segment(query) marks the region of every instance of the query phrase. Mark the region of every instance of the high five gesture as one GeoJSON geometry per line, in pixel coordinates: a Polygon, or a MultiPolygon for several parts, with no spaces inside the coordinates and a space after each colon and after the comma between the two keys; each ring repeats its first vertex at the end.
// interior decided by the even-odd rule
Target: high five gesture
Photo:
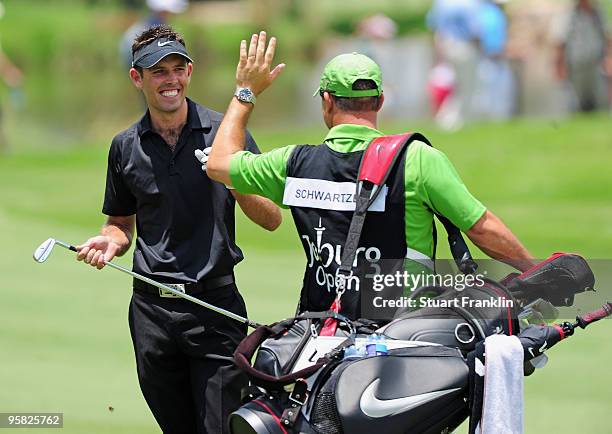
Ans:
{"type": "Polygon", "coordinates": [[[236,72],[236,83],[238,88],[248,88],[257,96],[262,92],[275,80],[285,67],[284,63],[279,64],[273,68],[272,67],[277,41],[275,37],[271,37],[267,46],[267,36],[265,31],[262,31],[258,34],[252,34],[247,50],[247,40],[242,40],[240,44],[240,57],[236,72]]]}

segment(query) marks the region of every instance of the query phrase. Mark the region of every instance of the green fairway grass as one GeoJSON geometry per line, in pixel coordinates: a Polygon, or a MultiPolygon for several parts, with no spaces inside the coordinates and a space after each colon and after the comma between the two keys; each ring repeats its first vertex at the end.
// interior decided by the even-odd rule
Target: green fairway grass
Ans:
{"type": "MultiPolygon", "coordinates": [[[[53,237],[76,244],[95,234],[103,222],[101,210],[105,179],[107,145],[101,144],[77,149],[15,151],[10,157],[0,157],[0,223],[2,230],[0,301],[0,412],[64,412],[64,430],[20,430],[15,432],[88,434],[93,433],[154,433],[159,432],[138,388],[127,322],[127,309],[131,293],[129,276],[110,269],[98,271],[75,261],[74,254],[58,247],[44,265],[33,262],[31,253],[46,238],[53,237]]],[[[545,257],[556,251],[575,251],[589,258],[612,258],[612,124],[607,116],[559,121],[522,121],[474,126],[453,134],[440,132],[427,125],[386,125],[384,131],[396,133],[408,129],[423,130],[436,146],[448,154],[472,192],[505,221],[536,256],[545,257]]],[[[605,321],[550,350],[548,366],[525,380],[525,411],[526,433],[610,433],[608,418],[612,406],[610,370],[612,321],[605,321]]],[[[237,267],[238,284],[246,299],[250,317],[257,322],[268,322],[292,315],[295,309],[305,260],[288,211],[283,224],[274,234],[263,231],[238,212],[237,237],[247,259],[237,267]]],[[[323,127],[298,131],[253,131],[255,138],[264,149],[291,143],[318,143],[324,134],[323,127]]],[[[444,238],[440,235],[441,256],[449,257],[444,238]]],[[[130,254],[116,261],[125,266],[131,266],[130,254]]]]}

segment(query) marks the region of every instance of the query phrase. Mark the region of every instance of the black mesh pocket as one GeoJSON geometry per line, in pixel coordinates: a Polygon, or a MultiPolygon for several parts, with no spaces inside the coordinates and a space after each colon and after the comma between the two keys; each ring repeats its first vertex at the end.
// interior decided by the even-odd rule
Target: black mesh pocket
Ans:
{"type": "Polygon", "coordinates": [[[343,434],[340,418],[337,410],[337,406],[334,393],[330,392],[320,392],[316,399],[313,409],[311,419],[312,428],[319,434],[343,434]]]}

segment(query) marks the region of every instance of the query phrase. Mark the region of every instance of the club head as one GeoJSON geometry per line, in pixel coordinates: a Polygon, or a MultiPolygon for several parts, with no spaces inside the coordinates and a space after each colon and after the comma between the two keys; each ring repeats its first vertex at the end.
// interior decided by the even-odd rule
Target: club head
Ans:
{"type": "Polygon", "coordinates": [[[33,254],[34,260],[40,263],[45,262],[51,253],[56,242],[56,239],[50,238],[45,241],[37,248],[33,254]]]}

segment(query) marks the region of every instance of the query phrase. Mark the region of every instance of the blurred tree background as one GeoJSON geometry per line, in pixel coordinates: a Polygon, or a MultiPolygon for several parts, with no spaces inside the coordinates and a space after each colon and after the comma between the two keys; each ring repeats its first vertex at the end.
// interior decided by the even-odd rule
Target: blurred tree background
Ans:
{"type": "MultiPolygon", "coordinates": [[[[9,106],[9,139],[14,147],[89,142],[107,139],[112,132],[123,128],[141,115],[142,102],[129,80],[126,69],[118,55],[118,44],[124,31],[146,13],[144,1],[56,0],[5,0],[4,5],[6,12],[0,23],[0,36],[4,50],[25,75],[23,104],[11,110],[7,87],[2,88],[4,105],[9,106]]],[[[189,50],[195,60],[195,73],[190,92],[193,98],[217,110],[223,111],[232,89],[239,40],[263,28],[278,36],[280,41],[277,58],[289,64],[283,79],[268,92],[272,95],[262,101],[258,116],[261,122],[270,124],[295,119],[295,106],[301,102],[293,96],[305,69],[317,60],[319,45],[331,34],[350,34],[360,16],[370,13],[376,8],[363,1],[354,2],[354,8],[330,6],[334,2],[286,0],[242,0],[244,1],[191,2],[189,11],[173,20],[172,24],[185,36],[189,50]]],[[[396,2],[381,2],[390,13],[397,9],[398,13],[392,14],[398,21],[402,32],[423,31],[427,1],[398,2],[411,6],[399,8],[396,2]]]]}
{"type": "MultiPolygon", "coordinates": [[[[18,104],[5,86],[1,89],[9,140],[13,148],[108,141],[110,135],[140,117],[142,103],[131,83],[118,55],[118,45],[123,32],[133,23],[145,14],[144,0],[4,0],[5,16],[0,22],[0,38],[5,52],[24,72],[23,96],[18,104]]],[[[279,37],[278,59],[289,64],[282,80],[269,91],[270,97],[262,99],[256,116],[259,126],[298,122],[299,104],[310,103],[301,100],[299,89],[307,71],[318,62],[325,44],[352,35],[359,19],[374,13],[385,13],[398,24],[398,35],[426,34],[425,17],[431,0],[354,0],[342,2],[326,0],[277,0],[191,1],[188,11],[173,20],[172,24],[186,37],[189,49],[195,60],[195,73],[190,94],[195,99],[217,110],[223,111],[233,87],[233,77],[239,40],[260,29],[265,29],[279,37]]]]}

